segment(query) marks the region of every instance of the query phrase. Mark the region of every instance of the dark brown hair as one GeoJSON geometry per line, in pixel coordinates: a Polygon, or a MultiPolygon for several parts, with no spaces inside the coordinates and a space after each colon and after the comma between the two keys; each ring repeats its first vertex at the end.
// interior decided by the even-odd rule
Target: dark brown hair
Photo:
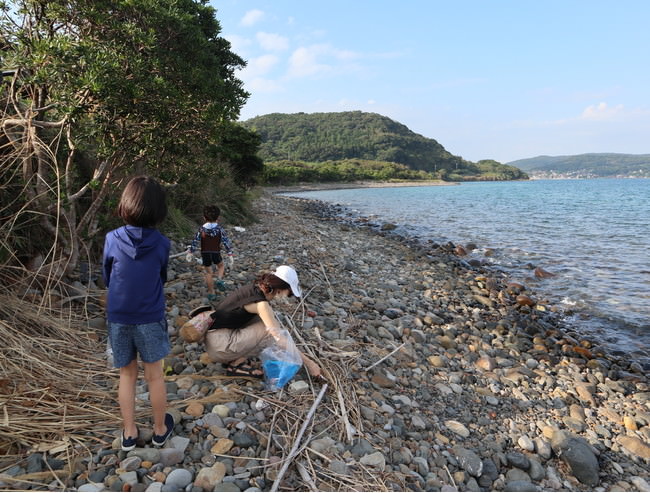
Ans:
{"type": "Polygon", "coordinates": [[[213,222],[217,221],[221,213],[220,208],[217,206],[213,205],[209,205],[204,207],[204,211],[203,214],[204,218],[208,221],[213,222]]]}
{"type": "Polygon", "coordinates": [[[140,227],[152,228],[161,223],[165,218],[167,214],[166,193],[162,186],[153,178],[146,176],[138,176],[131,179],[124,189],[117,209],[117,213],[128,225],[140,227]]]}
{"type": "Polygon", "coordinates": [[[255,282],[264,291],[268,293],[278,290],[289,289],[289,297],[293,296],[291,288],[289,284],[275,275],[271,273],[267,273],[259,275],[255,282]]]}

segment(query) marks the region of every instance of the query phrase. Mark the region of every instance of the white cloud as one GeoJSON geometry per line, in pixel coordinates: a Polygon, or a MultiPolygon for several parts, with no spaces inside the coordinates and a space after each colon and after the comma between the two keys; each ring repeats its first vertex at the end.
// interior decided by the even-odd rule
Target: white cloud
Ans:
{"type": "Polygon", "coordinates": [[[245,85],[245,89],[251,92],[256,94],[267,93],[275,93],[282,92],[284,88],[276,81],[259,77],[249,80],[245,85]]]}
{"type": "Polygon", "coordinates": [[[355,52],[347,50],[341,50],[334,48],[328,44],[315,44],[317,45],[304,46],[295,50],[290,57],[288,77],[303,77],[315,75],[321,75],[332,71],[342,63],[346,64],[345,69],[349,71],[357,68],[350,65],[349,62],[359,59],[360,55],[355,52]]]}
{"type": "Polygon", "coordinates": [[[259,22],[265,15],[263,11],[256,9],[248,11],[240,21],[240,25],[248,27],[252,26],[259,22]]]}
{"type": "Polygon", "coordinates": [[[581,119],[586,120],[600,121],[609,120],[619,115],[623,112],[623,105],[621,104],[611,107],[604,102],[601,102],[597,104],[588,106],[582,113],[580,117],[581,119]]]}
{"type": "Polygon", "coordinates": [[[258,41],[260,45],[264,50],[271,51],[283,51],[289,48],[289,42],[288,38],[272,33],[258,32],[256,36],[258,41]]]}
{"type": "Polygon", "coordinates": [[[332,69],[329,65],[319,62],[316,58],[323,53],[322,44],[309,47],[301,47],[295,50],[290,57],[289,62],[289,70],[288,75],[291,77],[303,77],[327,72],[332,69]]]}
{"type": "Polygon", "coordinates": [[[238,54],[241,56],[252,43],[251,39],[238,35],[227,34],[229,35],[224,35],[224,38],[230,42],[233,52],[238,54]]]}
{"type": "Polygon", "coordinates": [[[247,66],[241,70],[240,75],[243,80],[251,80],[253,79],[269,73],[274,66],[278,63],[278,57],[272,54],[268,54],[248,60],[247,66]]]}

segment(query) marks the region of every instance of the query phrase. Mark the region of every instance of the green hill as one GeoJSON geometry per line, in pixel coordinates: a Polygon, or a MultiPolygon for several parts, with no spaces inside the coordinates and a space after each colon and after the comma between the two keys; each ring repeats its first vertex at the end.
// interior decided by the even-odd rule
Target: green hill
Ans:
{"type": "Polygon", "coordinates": [[[604,177],[624,176],[629,177],[650,177],[650,154],[635,155],[631,154],[603,153],[590,153],[581,155],[559,156],[542,156],[514,161],[507,164],[535,174],[554,173],[559,174],[604,177]]]}
{"type": "Polygon", "coordinates": [[[355,160],[384,162],[401,164],[412,170],[428,172],[433,177],[456,180],[471,179],[520,179],[528,177],[518,169],[490,160],[472,163],[450,153],[434,139],[427,138],[413,132],[404,125],[379,114],[351,111],[352,112],[282,114],[276,113],[260,116],[241,122],[245,127],[258,132],[262,142],[259,155],[265,162],[289,161],[311,163],[319,163],[355,160]]]}

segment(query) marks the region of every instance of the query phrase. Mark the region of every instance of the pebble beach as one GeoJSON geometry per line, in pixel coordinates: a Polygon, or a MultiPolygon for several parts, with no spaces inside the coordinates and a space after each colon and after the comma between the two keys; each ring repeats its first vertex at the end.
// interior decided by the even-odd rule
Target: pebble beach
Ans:
{"type": "MultiPolygon", "coordinates": [[[[597,344],[563,327],[555,309],[527,288],[481,266],[471,266],[457,255],[457,245],[422,245],[392,233],[392,224],[372,224],[362,218],[341,220],[334,205],[264,193],[254,203],[258,222],[238,231],[226,224],[235,249],[235,266],[225,273],[228,291],[254,279],[258,273],[286,263],[297,268],[304,294],[302,301],[273,305],[301,348],[323,367],[328,387],[317,407],[312,407],[325,382],[311,380],[303,368],[281,392],[268,391],[261,380],[226,377],[221,365],[210,362],[201,343],[186,344],[177,334],[191,309],[208,302],[199,266],[179,257],[171,260],[166,293],[173,350],[166,360],[168,401],[176,421],[175,433],[162,450],[151,448],[146,384],[139,382],[140,438],[135,451],[119,452],[119,440],[91,452],[67,486],[78,491],[446,491],[650,491],[650,384],[640,365],[608,355],[597,344]]],[[[23,470],[4,472],[13,476],[46,468],[37,453],[23,470]]],[[[182,252],[185,244],[177,242],[172,253],[182,252]]]]}

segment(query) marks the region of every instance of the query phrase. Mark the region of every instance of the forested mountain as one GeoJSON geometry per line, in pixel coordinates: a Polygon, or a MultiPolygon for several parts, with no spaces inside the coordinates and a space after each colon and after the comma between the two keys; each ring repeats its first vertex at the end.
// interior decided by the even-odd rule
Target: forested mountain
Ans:
{"type": "Polygon", "coordinates": [[[557,174],[604,177],[622,176],[633,177],[650,177],[650,154],[635,155],[631,154],[605,153],[590,153],[581,155],[559,156],[542,156],[514,161],[507,164],[535,174],[553,173],[557,174]]]}
{"type": "Polygon", "coordinates": [[[244,126],[258,133],[262,142],[259,155],[265,162],[289,161],[320,163],[353,159],[403,164],[412,170],[426,171],[441,179],[519,179],[527,176],[519,170],[490,160],[473,163],[451,154],[434,139],[427,138],[413,132],[404,125],[379,114],[351,111],[352,112],[314,113],[310,114],[304,113],[289,114],[275,113],[256,117],[243,122],[244,126]]]}

